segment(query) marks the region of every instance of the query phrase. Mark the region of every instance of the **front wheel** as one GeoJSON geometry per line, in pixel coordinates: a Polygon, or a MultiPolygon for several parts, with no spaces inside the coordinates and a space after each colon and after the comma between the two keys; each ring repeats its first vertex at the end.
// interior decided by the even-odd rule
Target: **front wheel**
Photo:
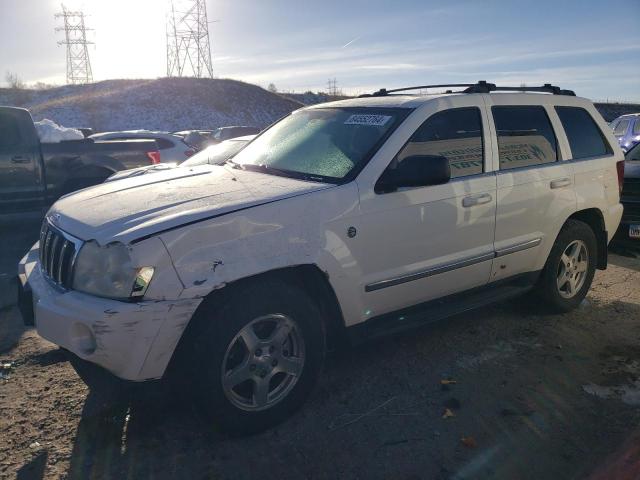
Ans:
{"type": "Polygon", "coordinates": [[[203,305],[196,319],[198,332],[194,340],[191,365],[192,387],[198,404],[211,419],[214,425],[229,433],[242,434],[256,433],[280,422],[302,405],[314,386],[323,362],[325,346],[323,319],[314,301],[301,289],[277,279],[236,288],[221,309],[212,302],[203,305]]]}
{"type": "Polygon", "coordinates": [[[597,244],[594,232],[587,224],[576,220],[568,220],[558,236],[539,279],[535,292],[542,298],[544,306],[556,312],[567,312],[577,307],[585,297],[591,285],[595,273],[597,254],[597,244]]]}

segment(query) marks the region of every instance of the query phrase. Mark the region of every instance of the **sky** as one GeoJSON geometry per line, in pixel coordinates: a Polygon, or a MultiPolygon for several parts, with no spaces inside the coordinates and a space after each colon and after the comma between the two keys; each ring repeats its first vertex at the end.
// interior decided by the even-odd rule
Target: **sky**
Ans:
{"type": "MultiPolygon", "coordinates": [[[[553,83],[595,100],[640,102],[640,0],[592,0],[574,1],[552,0],[506,1],[356,0],[207,0],[214,74],[217,78],[231,78],[266,86],[272,82],[281,91],[327,90],[327,80],[334,77],[345,94],[358,94],[384,87],[447,83],[468,83],[483,79],[504,85],[553,83]]],[[[154,78],[166,76],[165,0],[66,0],[69,8],[81,8],[88,14],[87,25],[94,29],[89,36],[96,44],[88,47],[95,81],[114,78],[154,78]]],[[[57,45],[63,33],[56,33],[54,13],[60,10],[60,0],[0,0],[0,83],[4,83],[5,71],[16,73],[24,82],[65,84],[65,47],[57,45]]]]}

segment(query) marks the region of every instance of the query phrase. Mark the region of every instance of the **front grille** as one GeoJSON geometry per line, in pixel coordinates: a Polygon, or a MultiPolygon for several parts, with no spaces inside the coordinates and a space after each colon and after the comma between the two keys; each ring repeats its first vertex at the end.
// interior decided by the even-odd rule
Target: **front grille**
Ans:
{"type": "Polygon", "coordinates": [[[79,249],[79,242],[54,227],[45,219],[41,228],[39,250],[41,271],[51,280],[57,284],[65,288],[70,288],[72,279],[74,260],[79,249]]]}

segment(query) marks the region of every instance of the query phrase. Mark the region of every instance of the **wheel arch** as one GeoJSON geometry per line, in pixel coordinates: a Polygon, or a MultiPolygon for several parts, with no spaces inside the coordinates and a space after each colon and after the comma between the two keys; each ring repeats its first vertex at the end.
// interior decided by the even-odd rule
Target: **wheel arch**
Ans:
{"type": "Polygon", "coordinates": [[[567,220],[578,220],[588,225],[592,230],[596,236],[597,250],[597,260],[596,267],[601,270],[607,268],[608,260],[608,233],[607,233],[603,214],[601,210],[597,208],[590,208],[578,211],[572,214],[567,220]]]}
{"type": "Polygon", "coordinates": [[[289,267],[275,269],[239,279],[229,283],[221,288],[215,289],[206,295],[192,316],[175,348],[170,362],[167,371],[171,372],[176,368],[180,358],[194,337],[200,329],[201,317],[197,313],[207,305],[212,303],[221,304],[228,300],[232,295],[252,283],[262,281],[278,280],[301,286],[312,298],[316,303],[326,321],[327,349],[332,350],[340,348],[347,340],[346,329],[341,308],[334,290],[330,282],[327,274],[314,264],[303,264],[289,267]]]}

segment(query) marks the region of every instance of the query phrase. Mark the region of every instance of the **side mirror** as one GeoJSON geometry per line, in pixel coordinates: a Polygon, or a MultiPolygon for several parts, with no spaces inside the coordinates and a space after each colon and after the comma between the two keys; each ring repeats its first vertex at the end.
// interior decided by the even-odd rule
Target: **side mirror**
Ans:
{"type": "Polygon", "coordinates": [[[446,157],[434,155],[413,155],[405,158],[399,163],[396,168],[386,170],[377,182],[375,190],[378,193],[386,193],[395,191],[399,188],[404,187],[418,187],[443,184],[448,183],[451,177],[450,166],[449,160],[446,157]]]}

